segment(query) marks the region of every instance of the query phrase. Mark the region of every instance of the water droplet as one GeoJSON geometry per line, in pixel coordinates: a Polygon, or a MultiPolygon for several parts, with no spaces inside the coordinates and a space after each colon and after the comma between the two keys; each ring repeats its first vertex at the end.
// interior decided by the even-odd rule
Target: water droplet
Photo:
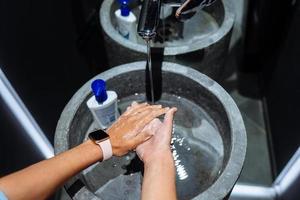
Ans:
{"type": "Polygon", "coordinates": [[[118,165],[115,163],[113,163],[112,167],[116,167],[118,165]]]}

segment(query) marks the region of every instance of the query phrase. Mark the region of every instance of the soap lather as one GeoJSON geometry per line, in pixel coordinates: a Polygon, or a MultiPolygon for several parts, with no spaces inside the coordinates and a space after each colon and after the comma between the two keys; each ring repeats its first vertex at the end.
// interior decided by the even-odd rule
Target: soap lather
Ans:
{"type": "Polygon", "coordinates": [[[104,80],[99,79],[92,81],[91,88],[94,95],[87,101],[87,105],[99,127],[99,128],[104,129],[108,128],[119,116],[117,101],[118,97],[116,92],[114,91],[107,91],[106,88],[106,84],[104,80]]]}

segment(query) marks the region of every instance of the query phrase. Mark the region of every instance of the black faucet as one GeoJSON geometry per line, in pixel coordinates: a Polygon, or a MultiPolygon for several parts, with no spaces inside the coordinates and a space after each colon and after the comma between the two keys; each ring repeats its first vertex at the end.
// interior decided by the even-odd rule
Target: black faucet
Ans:
{"type": "Polygon", "coordinates": [[[168,6],[177,8],[175,15],[175,17],[179,19],[180,20],[185,20],[191,18],[197,11],[214,3],[217,0],[147,0],[143,0],[142,8],[140,13],[137,31],[140,36],[144,39],[146,40],[150,40],[155,37],[156,33],[156,31],[159,21],[161,6],[161,1],[165,4],[170,5],[168,6]]]}

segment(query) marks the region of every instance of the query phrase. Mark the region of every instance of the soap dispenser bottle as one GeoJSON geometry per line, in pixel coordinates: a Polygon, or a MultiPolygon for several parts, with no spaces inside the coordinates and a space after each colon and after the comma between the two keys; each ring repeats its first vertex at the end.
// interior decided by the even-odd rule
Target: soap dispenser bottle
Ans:
{"type": "Polygon", "coordinates": [[[136,42],[137,40],[137,28],[136,17],[131,10],[128,4],[129,4],[129,0],[119,0],[120,5],[120,9],[116,10],[115,12],[115,16],[117,20],[117,28],[120,34],[121,35],[125,38],[133,42],[136,42]]]}
{"type": "Polygon", "coordinates": [[[109,127],[119,116],[117,102],[117,95],[115,91],[106,91],[106,82],[100,79],[96,79],[98,80],[93,81],[91,87],[94,95],[87,101],[87,105],[91,112],[96,122],[97,122],[101,129],[105,129],[109,127]]]}

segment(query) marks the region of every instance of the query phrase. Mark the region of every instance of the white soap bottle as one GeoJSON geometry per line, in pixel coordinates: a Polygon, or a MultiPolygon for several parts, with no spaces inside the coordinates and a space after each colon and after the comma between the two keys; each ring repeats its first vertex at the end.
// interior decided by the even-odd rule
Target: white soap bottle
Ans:
{"type": "Polygon", "coordinates": [[[102,79],[98,79],[94,81],[93,80],[91,87],[94,94],[87,102],[87,105],[91,112],[95,120],[101,129],[105,129],[109,127],[119,116],[117,101],[118,97],[115,91],[106,91],[106,86],[105,81],[101,80],[102,79]]]}
{"type": "Polygon", "coordinates": [[[130,9],[128,4],[128,0],[120,0],[120,5],[121,3],[120,9],[116,10],[115,12],[115,16],[117,20],[117,28],[120,34],[121,35],[125,38],[133,42],[136,42],[137,40],[137,33],[136,29],[137,29],[136,19],[137,21],[136,17],[130,9]]]}

